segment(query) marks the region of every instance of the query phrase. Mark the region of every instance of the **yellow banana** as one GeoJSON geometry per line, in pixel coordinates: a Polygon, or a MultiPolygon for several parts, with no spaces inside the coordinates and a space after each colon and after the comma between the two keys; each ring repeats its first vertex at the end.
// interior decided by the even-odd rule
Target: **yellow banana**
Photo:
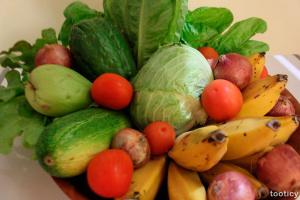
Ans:
{"type": "Polygon", "coordinates": [[[163,180],[165,174],[166,164],[166,157],[163,156],[152,159],[147,164],[142,167],[135,170],[133,174],[132,181],[131,185],[129,190],[124,197],[118,198],[116,200],[134,199],[145,200],[154,200],[156,195],[163,180]]]}
{"type": "Polygon", "coordinates": [[[209,169],[219,162],[226,152],[227,150],[228,139],[223,131],[219,130],[217,126],[208,126],[184,133],[177,138],[173,147],[169,152],[169,156],[179,165],[187,169],[200,172],[204,171],[209,169]]]}
{"type": "Polygon", "coordinates": [[[172,200],[206,200],[206,191],[204,186],[203,185],[197,172],[195,172],[184,169],[172,162],[171,162],[169,166],[168,173],[168,187],[169,199],[172,200]]]}
{"type": "Polygon", "coordinates": [[[276,119],[279,120],[282,128],[279,129],[276,134],[275,138],[273,138],[273,140],[270,145],[274,146],[279,144],[283,144],[287,142],[290,137],[298,127],[299,125],[299,116],[283,116],[285,117],[280,117],[276,119]]]}
{"type": "Polygon", "coordinates": [[[259,80],[262,73],[263,69],[265,65],[265,53],[256,53],[252,55],[251,55],[248,57],[247,58],[250,63],[251,63],[252,67],[252,75],[251,82],[256,81],[254,80],[259,80]]]}
{"type": "Polygon", "coordinates": [[[230,171],[234,171],[240,173],[244,175],[252,185],[256,192],[256,199],[260,199],[265,198],[268,196],[269,192],[269,190],[267,186],[266,186],[258,180],[251,174],[246,170],[242,168],[232,164],[228,163],[220,163],[218,164],[209,170],[201,173],[201,177],[208,183],[213,182],[211,181],[215,178],[214,177],[222,173],[230,171]]]}
{"type": "Polygon", "coordinates": [[[246,87],[242,93],[244,102],[243,103],[241,110],[237,116],[237,118],[248,117],[261,117],[268,113],[275,105],[280,96],[280,94],[284,89],[287,82],[287,75],[275,75],[273,76],[269,76],[264,79],[255,81],[251,83],[246,87]]]}
{"type": "Polygon", "coordinates": [[[240,158],[251,155],[255,153],[263,150],[270,145],[276,141],[278,141],[285,137],[281,135],[290,135],[293,131],[295,127],[293,120],[287,120],[287,118],[292,119],[296,117],[259,117],[260,118],[244,118],[230,121],[224,124],[219,125],[219,129],[224,131],[227,135],[229,139],[227,150],[226,154],[224,155],[223,160],[231,160],[240,158]],[[289,128],[292,126],[294,128],[289,128]]]}
{"type": "Polygon", "coordinates": [[[257,153],[252,154],[252,155],[237,159],[229,161],[232,163],[241,167],[242,167],[252,173],[256,173],[255,172],[257,165],[257,164],[260,158],[264,156],[265,154],[273,149],[273,146],[268,146],[268,147],[264,149],[264,150],[257,153]]]}

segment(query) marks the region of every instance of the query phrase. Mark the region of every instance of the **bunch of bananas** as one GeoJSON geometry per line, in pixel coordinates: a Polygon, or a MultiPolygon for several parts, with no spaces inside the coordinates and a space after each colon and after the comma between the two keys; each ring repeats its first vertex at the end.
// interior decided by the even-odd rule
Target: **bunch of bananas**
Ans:
{"type": "Polygon", "coordinates": [[[287,77],[284,75],[269,76],[260,80],[258,75],[262,72],[265,60],[264,55],[259,54],[248,57],[253,66],[253,76],[252,81],[248,87],[244,89],[243,93],[244,103],[240,112],[236,118],[225,123],[205,126],[182,134],[176,139],[175,144],[168,154],[171,160],[167,169],[167,161],[166,157],[161,157],[153,159],[147,164],[134,172],[132,184],[130,190],[125,199],[153,200],[164,178],[165,171],[169,171],[167,180],[169,197],[170,200],[206,200],[206,191],[201,179],[208,185],[216,175],[228,171],[235,171],[243,174],[253,186],[256,192],[256,198],[261,199],[267,197],[269,192],[268,188],[251,174],[255,170],[258,160],[275,146],[286,142],[299,125],[299,118],[296,116],[289,116],[275,117],[265,116],[275,105],[287,82],[287,77]]]}

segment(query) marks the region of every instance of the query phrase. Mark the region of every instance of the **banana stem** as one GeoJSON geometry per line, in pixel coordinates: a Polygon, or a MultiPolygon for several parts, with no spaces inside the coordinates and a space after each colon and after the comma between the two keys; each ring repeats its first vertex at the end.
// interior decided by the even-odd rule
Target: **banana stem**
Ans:
{"type": "Polygon", "coordinates": [[[266,126],[273,130],[274,131],[276,131],[280,128],[281,124],[278,120],[272,119],[274,120],[269,120],[271,121],[267,122],[266,126]]]}
{"type": "Polygon", "coordinates": [[[223,131],[219,130],[214,130],[216,131],[211,132],[210,136],[209,134],[208,142],[215,142],[222,143],[226,140],[226,136],[227,137],[223,131]]]}
{"type": "Polygon", "coordinates": [[[277,76],[277,80],[278,82],[283,81],[288,81],[288,75],[282,74],[278,74],[277,76]]]}

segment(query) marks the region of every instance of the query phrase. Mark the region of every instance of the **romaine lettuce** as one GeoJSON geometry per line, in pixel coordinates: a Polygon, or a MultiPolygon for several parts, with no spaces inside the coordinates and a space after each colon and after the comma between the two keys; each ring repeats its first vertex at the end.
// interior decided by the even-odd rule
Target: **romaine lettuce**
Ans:
{"type": "Polygon", "coordinates": [[[173,125],[177,133],[179,134],[190,129],[194,126],[200,123],[204,123],[206,119],[206,115],[201,106],[199,99],[199,97],[206,85],[213,80],[213,76],[211,68],[206,60],[197,50],[187,46],[177,44],[175,45],[168,45],[160,48],[141,69],[132,81],[135,91],[134,99],[130,110],[132,118],[138,128],[142,129],[148,124],[155,121],[166,121],[173,125]]]}
{"type": "Polygon", "coordinates": [[[112,0],[104,0],[104,4],[103,4],[105,16],[109,18],[124,34],[128,39],[135,51],[138,68],[140,68],[158,48],[161,45],[179,42],[181,33],[184,23],[185,16],[188,10],[188,0],[112,0]]]}

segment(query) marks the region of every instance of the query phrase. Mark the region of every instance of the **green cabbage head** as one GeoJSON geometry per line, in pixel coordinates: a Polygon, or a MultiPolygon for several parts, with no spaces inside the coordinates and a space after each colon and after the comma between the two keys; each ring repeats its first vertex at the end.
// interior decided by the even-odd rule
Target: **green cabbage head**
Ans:
{"type": "Polygon", "coordinates": [[[132,81],[135,91],[135,95],[130,110],[131,116],[137,127],[142,129],[151,122],[158,121],[165,121],[170,123],[176,130],[177,135],[186,131],[197,125],[205,123],[207,116],[200,104],[199,97],[207,84],[213,80],[213,74],[210,66],[204,57],[195,49],[185,45],[176,44],[162,47],[155,53],[136,75],[132,81]]]}

